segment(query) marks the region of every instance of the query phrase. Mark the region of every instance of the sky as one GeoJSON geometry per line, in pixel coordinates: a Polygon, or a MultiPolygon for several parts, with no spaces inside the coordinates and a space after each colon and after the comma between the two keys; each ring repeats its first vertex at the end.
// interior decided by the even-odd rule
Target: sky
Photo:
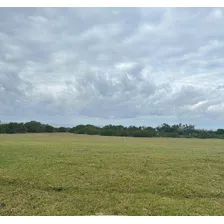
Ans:
{"type": "Polygon", "coordinates": [[[115,124],[145,126],[155,126],[165,123],[171,124],[180,123],[194,124],[196,127],[209,129],[224,128],[224,8],[0,8],[0,121],[5,122],[23,122],[35,120],[57,126],[66,126],[70,127],[79,124],[89,124],[100,125],[115,124]]]}

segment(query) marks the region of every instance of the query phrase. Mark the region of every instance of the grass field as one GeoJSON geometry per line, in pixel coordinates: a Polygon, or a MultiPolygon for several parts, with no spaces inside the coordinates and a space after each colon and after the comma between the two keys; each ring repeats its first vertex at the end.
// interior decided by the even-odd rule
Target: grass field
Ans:
{"type": "Polygon", "coordinates": [[[224,215],[224,140],[175,139],[155,138],[131,138],[91,136],[68,134],[17,134],[13,135],[0,135],[0,215],[224,215]]]}

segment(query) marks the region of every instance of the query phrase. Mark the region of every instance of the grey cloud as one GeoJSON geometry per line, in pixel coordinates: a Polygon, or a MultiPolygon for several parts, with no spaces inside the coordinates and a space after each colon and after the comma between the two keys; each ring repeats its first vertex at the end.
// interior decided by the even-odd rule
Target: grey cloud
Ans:
{"type": "Polygon", "coordinates": [[[164,122],[192,122],[205,127],[214,127],[213,120],[217,121],[216,125],[224,124],[223,112],[224,82],[223,70],[224,48],[224,32],[222,28],[224,20],[224,10],[220,8],[6,8],[0,10],[0,114],[3,120],[18,120],[35,119],[54,124],[71,124],[81,122],[105,124],[110,122],[128,124],[142,124],[143,120],[155,125],[164,122]]]}

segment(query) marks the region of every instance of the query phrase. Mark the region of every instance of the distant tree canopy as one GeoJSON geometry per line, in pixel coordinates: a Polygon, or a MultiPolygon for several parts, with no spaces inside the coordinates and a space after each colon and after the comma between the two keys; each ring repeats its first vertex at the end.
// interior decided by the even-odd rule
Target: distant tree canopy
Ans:
{"type": "Polygon", "coordinates": [[[216,131],[208,130],[196,129],[194,125],[180,124],[171,125],[164,123],[156,128],[143,126],[138,127],[134,126],[125,127],[121,125],[107,125],[103,127],[100,127],[89,124],[85,125],[78,125],[74,127],[70,128],[66,127],[61,127],[57,128],[52,126],[48,124],[43,124],[39,122],[35,121],[31,121],[26,123],[18,123],[14,122],[6,123],[0,123],[0,134],[29,133],[41,133],[64,132],[68,132],[78,134],[96,135],[109,136],[115,136],[138,137],[173,137],[178,138],[182,137],[189,138],[217,138],[224,139],[224,129],[217,129],[216,131]]]}
{"type": "Polygon", "coordinates": [[[68,130],[69,129],[64,127],[60,127],[56,130],[59,132],[67,132],[68,130]]]}
{"type": "Polygon", "coordinates": [[[32,133],[41,133],[45,131],[45,125],[44,125],[39,122],[35,121],[31,121],[24,124],[24,125],[27,131],[27,132],[32,133]]]}

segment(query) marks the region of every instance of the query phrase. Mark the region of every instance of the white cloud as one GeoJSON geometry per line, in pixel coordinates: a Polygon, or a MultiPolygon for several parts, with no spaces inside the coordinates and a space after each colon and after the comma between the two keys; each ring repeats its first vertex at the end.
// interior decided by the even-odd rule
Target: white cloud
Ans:
{"type": "Polygon", "coordinates": [[[212,19],[216,19],[214,20],[218,19],[221,19],[223,16],[223,11],[220,9],[216,9],[212,10],[212,12],[210,14],[210,18],[212,19]]]}
{"type": "Polygon", "coordinates": [[[135,62],[122,62],[124,63],[119,63],[115,64],[115,68],[122,71],[126,71],[134,68],[136,64],[135,62]]]}

